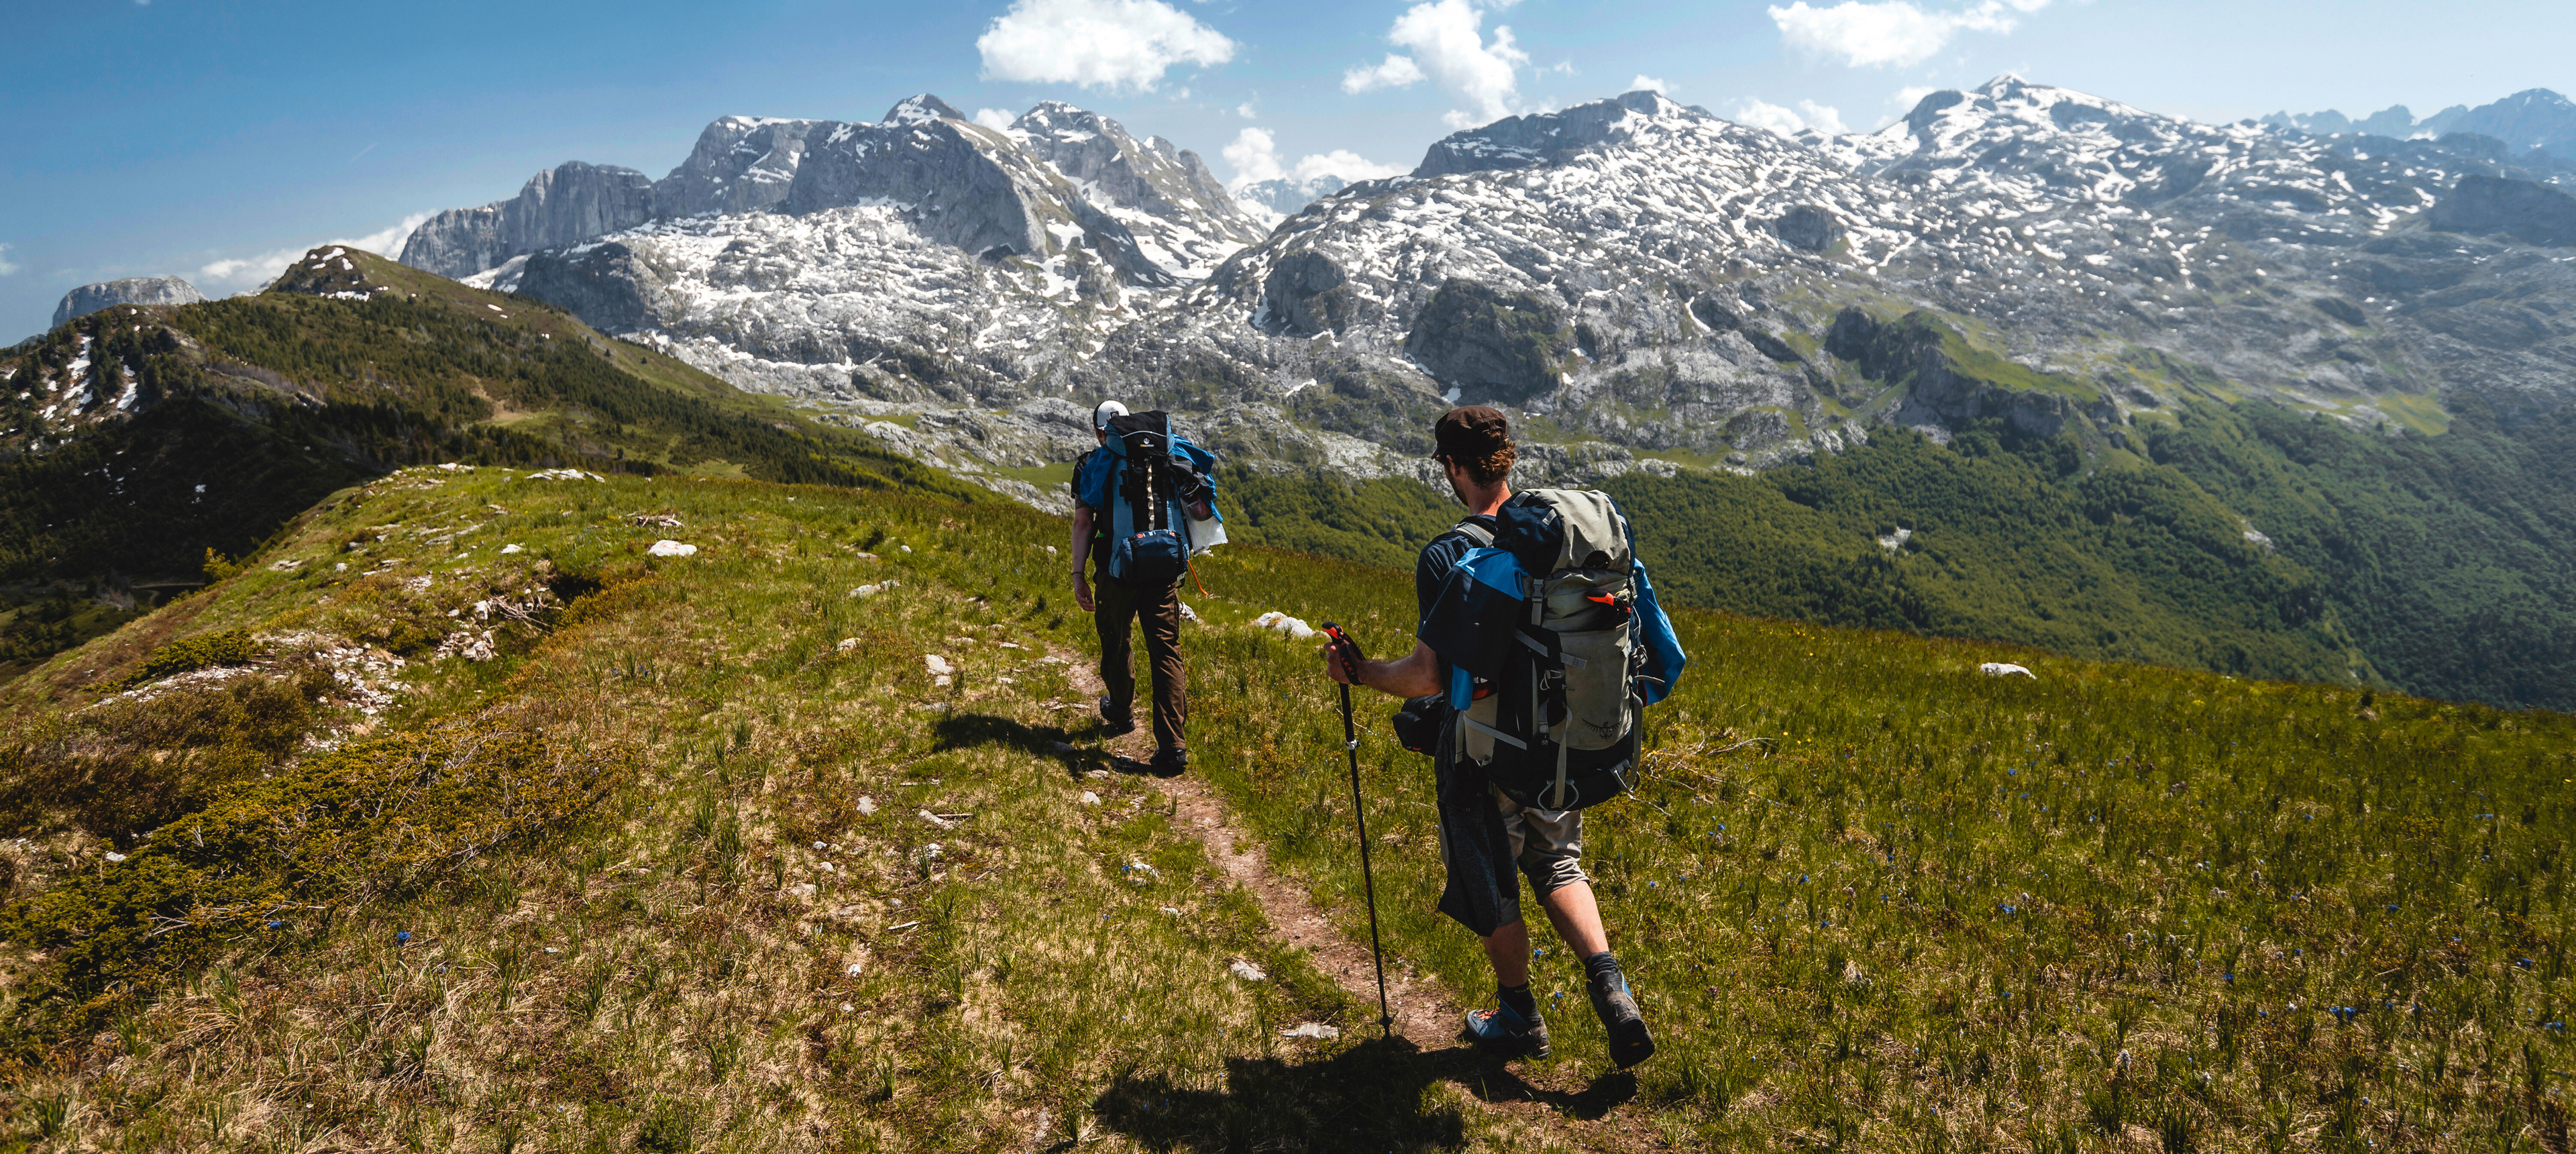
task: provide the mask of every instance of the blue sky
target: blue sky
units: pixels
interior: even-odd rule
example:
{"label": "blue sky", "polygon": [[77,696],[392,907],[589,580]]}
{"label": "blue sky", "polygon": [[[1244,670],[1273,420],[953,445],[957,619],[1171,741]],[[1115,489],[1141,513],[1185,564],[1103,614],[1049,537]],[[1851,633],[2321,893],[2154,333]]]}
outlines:
{"label": "blue sky", "polygon": [[371,5],[285,0],[232,4],[171,0],[61,0],[12,5],[4,25],[22,66],[0,72],[8,125],[0,203],[0,341],[39,331],[68,287],[120,276],[182,274],[213,296],[254,287],[289,254],[325,240],[390,239],[415,215],[507,197],[534,171],[572,158],[666,173],[709,120],[728,113],[872,120],[903,95],[930,90],[963,109],[1016,112],[1041,99],[1067,99],[1200,152],[1221,175],[1310,171],[1369,164],[1405,169],[1452,126],[1619,93],[1643,78],[1682,100],[1740,120],[1874,128],[1905,111],[1915,90],[1971,86],[2002,70],[2205,121],[2333,107],[2355,115],[2403,102],[2420,114],[2538,86],[2576,93],[2576,6],[2562,3],[2272,3],[2261,0],[1798,0],[1794,3],[1417,0],[1287,3],[1229,0],[975,0],[938,5],[821,2]]}

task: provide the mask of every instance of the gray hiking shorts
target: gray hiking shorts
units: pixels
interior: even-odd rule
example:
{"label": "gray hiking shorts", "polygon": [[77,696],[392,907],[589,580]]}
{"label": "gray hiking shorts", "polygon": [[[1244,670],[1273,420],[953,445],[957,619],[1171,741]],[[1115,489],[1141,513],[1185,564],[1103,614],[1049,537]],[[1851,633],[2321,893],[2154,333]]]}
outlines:
{"label": "gray hiking shorts", "polygon": [[1523,806],[1489,785],[1488,790],[1503,819],[1514,862],[1540,897],[1578,881],[1589,881],[1579,864],[1582,817],[1580,810],[1555,811]]}

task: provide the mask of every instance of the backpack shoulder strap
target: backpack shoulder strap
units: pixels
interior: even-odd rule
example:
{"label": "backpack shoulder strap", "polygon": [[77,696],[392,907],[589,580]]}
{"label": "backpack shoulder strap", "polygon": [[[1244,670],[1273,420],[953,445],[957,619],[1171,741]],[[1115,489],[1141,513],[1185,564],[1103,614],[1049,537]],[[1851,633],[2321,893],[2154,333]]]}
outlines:
{"label": "backpack shoulder strap", "polygon": [[1470,521],[1463,520],[1452,527],[1452,531],[1466,536],[1480,548],[1491,548],[1497,539],[1491,531]]}

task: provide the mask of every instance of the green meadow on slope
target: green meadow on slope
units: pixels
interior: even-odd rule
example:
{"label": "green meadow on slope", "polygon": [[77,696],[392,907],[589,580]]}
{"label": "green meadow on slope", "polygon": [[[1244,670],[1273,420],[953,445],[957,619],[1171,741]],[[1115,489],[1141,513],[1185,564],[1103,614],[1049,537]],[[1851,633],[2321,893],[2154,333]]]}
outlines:
{"label": "green meadow on slope", "polygon": [[[5,695],[5,1042],[15,1142],[29,1149],[1177,1149],[2558,1150],[2567,1142],[2566,890],[2576,718],[2054,657],[2023,649],[1688,612],[1677,620],[1694,661],[1678,694],[1651,716],[1653,750],[1639,795],[1596,809],[1585,849],[1614,937],[1664,1048],[1633,1076],[1610,1074],[1572,962],[1542,933],[1536,975],[1559,1053],[1509,1079],[1431,1037],[1416,1051],[1361,1040],[1372,1016],[1288,951],[1142,782],[1101,756],[1068,669],[1092,644],[1060,588],[1062,522],[1024,510],[846,490],[672,477],[554,480],[492,468],[408,470],[332,497],[227,578],[11,683]],[[1412,613],[1407,573],[1228,546],[1192,595],[1193,763],[1255,840],[1353,936],[1365,935],[1336,713],[1310,647],[1248,625],[1264,609],[1347,622],[1373,650],[1401,647]],[[1430,912],[1439,874],[1425,762],[1393,746],[1372,703],[1364,773],[1389,953],[1472,1004],[1486,995],[1475,942]],[[2039,679],[1982,677],[1983,660],[2023,661]],[[1281,1037],[1307,1021],[1343,1027],[1333,1041]]]}

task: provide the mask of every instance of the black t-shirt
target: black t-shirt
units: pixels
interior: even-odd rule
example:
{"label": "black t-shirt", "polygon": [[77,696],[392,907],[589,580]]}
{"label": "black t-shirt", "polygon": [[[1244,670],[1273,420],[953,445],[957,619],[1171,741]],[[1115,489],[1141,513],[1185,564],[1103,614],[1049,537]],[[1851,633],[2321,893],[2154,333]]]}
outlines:
{"label": "black t-shirt", "polygon": [[[1427,633],[1435,603],[1465,554],[1483,544],[1454,527],[1426,544],[1418,556],[1416,575],[1418,639]],[[1478,515],[1465,518],[1464,523],[1478,526],[1490,534],[1497,529],[1498,523],[1494,517]],[[1441,674],[1444,687],[1448,677],[1447,662],[1444,658]]]}

